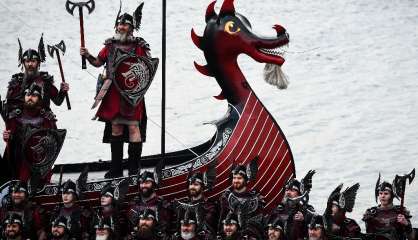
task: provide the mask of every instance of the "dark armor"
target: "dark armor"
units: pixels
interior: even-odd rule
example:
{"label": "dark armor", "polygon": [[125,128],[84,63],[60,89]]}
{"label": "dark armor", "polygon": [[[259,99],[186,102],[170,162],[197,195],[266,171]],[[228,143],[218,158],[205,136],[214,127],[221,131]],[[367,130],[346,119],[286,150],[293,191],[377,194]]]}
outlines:
{"label": "dark armor", "polygon": [[14,204],[10,198],[3,205],[0,212],[0,221],[3,222],[6,218],[12,214],[18,215],[22,220],[22,225],[21,223],[22,231],[22,236],[32,239],[37,239],[38,235],[37,236],[37,231],[44,231],[44,226],[47,224],[46,219],[46,214],[44,210],[38,206],[31,203],[32,202],[25,201],[18,205]]}
{"label": "dark armor", "polygon": [[175,200],[173,203],[173,209],[175,210],[177,218],[177,225],[176,229],[180,229],[180,216],[183,216],[187,210],[191,211],[192,213],[196,215],[197,225],[200,230],[214,234],[216,233],[217,217],[217,207],[215,203],[204,198],[194,201],[190,198],[183,200]]}
{"label": "dark armor", "polygon": [[[133,221],[134,221],[136,226],[134,228],[135,231],[128,235],[126,239],[131,240],[159,240],[168,239],[169,237],[158,228],[158,224],[156,212],[150,209],[143,209],[145,210],[139,212],[139,213],[135,214]],[[151,231],[147,233],[141,233],[139,229],[138,228],[138,224],[140,220],[141,219],[151,219],[154,221],[154,225],[152,227]]]}
{"label": "dark armor", "polygon": [[[308,236],[307,228],[307,224],[310,222],[315,211],[313,206],[307,204],[303,205],[298,202],[294,202],[289,199],[288,200],[278,205],[269,216],[270,221],[273,219],[280,219],[284,224],[284,232],[288,240],[299,240],[303,239]],[[297,212],[301,212],[304,217],[304,221],[295,221],[294,217]]]}
{"label": "dark armor", "polygon": [[8,117],[9,113],[16,109],[22,110],[22,108],[24,101],[25,90],[29,88],[33,84],[31,83],[36,83],[43,88],[44,95],[42,101],[42,108],[46,111],[51,111],[50,106],[51,99],[57,106],[61,105],[65,97],[65,92],[58,90],[54,85],[53,76],[49,75],[48,72],[39,72],[39,75],[28,80],[23,73],[18,73],[13,75],[11,81],[9,82],[7,94],[6,98],[7,102],[5,106],[4,112],[4,116]]}
{"label": "dark armor", "polygon": [[[232,189],[227,189],[222,195],[220,199],[221,210],[220,215],[220,220],[224,220],[229,212],[233,213],[237,215],[239,224],[244,232],[249,232],[251,236],[263,236],[263,216],[262,212],[264,205],[264,201],[261,195],[255,191],[248,191],[241,193],[234,192]],[[222,230],[222,225],[220,221],[218,230]]]}
{"label": "dark armor", "polygon": [[[332,237],[355,238],[359,238],[361,235],[361,229],[355,220],[346,217],[346,212],[352,212],[354,206],[356,195],[360,186],[358,183],[341,192],[343,184],[341,184],[331,193],[327,203],[327,208],[324,214],[324,217],[326,221],[326,226],[327,234],[334,236]],[[332,214],[332,206],[336,206],[338,208],[338,212]]]}
{"label": "dark armor", "polygon": [[[59,226],[64,228],[64,233],[63,235],[58,237],[54,237],[52,234],[52,232],[49,233],[48,239],[51,240],[74,240],[74,238],[70,239],[69,232],[69,227],[67,219],[63,216],[59,216],[59,217],[52,219],[51,226],[52,227],[50,228]],[[52,230],[51,228],[50,230]]]}
{"label": "dark armor", "polygon": [[[364,221],[366,225],[366,232],[382,236],[390,240],[399,240],[406,239],[408,235],[412,232],[412,227],[410,221],[411,216],[408,210],[404,209],[399,206],[394,206],[387,209],[384,209],[379,206],[367,209],[363,217],[363,221]],[[408,222],[407,226],[402,225],[397,222],[397,216],[400,214],[404,215]]]}
{"label": "dark armor", "polygon": [[157,227],[162,233],[166,233],[170,229],[170,225],[172,217],[172,215],[169,209],[169,203],[159,196],[155,195],[155,196],[151,198],[146,200],[141,197],[136,197],[133,202],[130,203],[127,214],[133,228],[136,223],[137,217],[140,212],[146,209],[150,209],[156,212],[157,222]]}

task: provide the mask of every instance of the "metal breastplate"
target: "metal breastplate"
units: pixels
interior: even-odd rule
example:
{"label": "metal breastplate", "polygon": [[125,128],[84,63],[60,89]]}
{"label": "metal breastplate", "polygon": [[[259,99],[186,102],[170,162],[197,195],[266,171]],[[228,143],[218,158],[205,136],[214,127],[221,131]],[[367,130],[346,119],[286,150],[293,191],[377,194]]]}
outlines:
{"label": "metal breastplate", "polygon": [[41,127],[41,126],[43,122],[43,118],[39,116],[34,117],[24,116],[20,116],[20,117],[16,119],[21,125],[30,125],[37,128]]}
{"label": "metal breastplate", "polygon": [[181,214],[180,213],[178,214],[183,215],[187,210],[195,215],[197,221],[197,225],[201,225],[204,222],[203,215],[202,211],[204,206],[203,207],[203,202],[194,202],[196,203],[188,202],[184,202],[178,201],[177,204],[179,205],[177,205],[179,212],[182,210],[183,210]]}
{"label": "metal breastplate", "polygon": [[259,207],[259,198],[255,195],[254,195],[247,197],[240,197],[236,196],[232,191],[228,196],[227,201],[228,199],[228,204],[230,209],[235,212],[244,214],[249,215],[255,212]]}

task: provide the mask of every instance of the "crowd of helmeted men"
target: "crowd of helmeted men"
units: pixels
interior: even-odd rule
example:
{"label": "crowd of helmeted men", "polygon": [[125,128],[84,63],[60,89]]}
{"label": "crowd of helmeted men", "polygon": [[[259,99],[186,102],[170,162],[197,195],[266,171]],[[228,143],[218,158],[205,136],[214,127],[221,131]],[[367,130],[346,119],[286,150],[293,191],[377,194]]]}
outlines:
{"label": "crowd of helmeted men", "polygon": [[128,201],[124,197],[123,187],[117,184],[110,183],[102,188],[100,196],[100,206],[95,207],[85,206],[79,201],[80,193],[75,182],[68,180],[62,184],[60,191],[62,199],[52,210],[44,210],[44,207],[31,202],[26,182],[14,181],[9,190],[10,194],[3,200],[0,216],[2,223],[2,239],[155,239],[243,239],[298,240],[307,239],[316,240],[339,239],[385,239],[389,240],[408,239],[416,239],[416,231],[411,224],[411,216],[404,206],[394,204],[394,200],[397,196],[394,184],[378,180],[375,190],[377,205],[366,210],[362,219],[366,227],[366,232],[362,232],[358,223],[345,215],[353,210],[356,194],[360,186],[357,183],[344,189],[342,184],[336,187],[327,200],[325,213],[319,214],[309,203],[309,193],[312,187],[312,177],[316,171],[309,171],[302,180],[289,179],[284,187],[285,194],[281,203],[271,211],[265,212],[263,198],[257,191],[248,189],[247,184],[252,180],[248,170],[248,166],[238,165],[231,172],[231,186],[216,200],[207,199],[204,193],[210,186],[209,174],[197,172],[188,175],[188,198],[168,202],[158,195],[158,180],[153,172],[145,171],[138,175],[137,182],[139,190],[138,195]]}

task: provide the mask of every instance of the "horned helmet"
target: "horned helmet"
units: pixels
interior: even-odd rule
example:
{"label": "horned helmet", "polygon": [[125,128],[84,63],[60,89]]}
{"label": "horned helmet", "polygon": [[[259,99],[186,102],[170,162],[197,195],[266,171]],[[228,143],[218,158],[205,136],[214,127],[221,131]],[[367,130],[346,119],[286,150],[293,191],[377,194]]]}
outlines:
{"label": "horned helmet", "polygon": [[18,65],[19,67],[22,66],[25,60],[35,60],[39,62],[39,63],[44,62],[46,58],[45,49],[43,38],[43,34],[42,34],[38,44],[38,50],[37,50],[30,48],[26,50],[23,53],[23,50],[21,42],[19,38],[18,39],[19,46],[18,59]]}

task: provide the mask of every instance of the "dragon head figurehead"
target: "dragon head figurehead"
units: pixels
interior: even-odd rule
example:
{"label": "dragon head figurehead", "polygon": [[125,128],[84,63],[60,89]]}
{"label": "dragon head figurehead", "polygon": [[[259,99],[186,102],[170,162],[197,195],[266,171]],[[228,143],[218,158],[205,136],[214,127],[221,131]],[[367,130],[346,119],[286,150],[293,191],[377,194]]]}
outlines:
{"label": "dragon head figurehead", "polygon": [[198,36],[193,29],[191,33],[192,39],[195,45],[203,51],[208,64],[204,66],[199,65],[195,63],[197,70],[204,75],[215,77],[222,89],[222,93],[216,98],[221,99],[226,98],[230,103],[235,104],[243,101],[248,95],[250,88],[237,63],[237,59],[240,54],[246,54],[258,62],[281,66],[285,61],[277,49],[289,43],[289,37],[285,29],[279,25],[274,25],[273,28],[276,32],[277,36],[267,38],[258,36],[252,32],[251,24],[247,18],[235,11],[234,4],[234,0],[224,0],[220,11],[217,15],[214,8],[216,1],[212,2],[208,7],[206,13],[206,28],[202,37]]}

